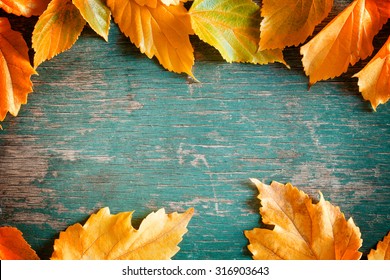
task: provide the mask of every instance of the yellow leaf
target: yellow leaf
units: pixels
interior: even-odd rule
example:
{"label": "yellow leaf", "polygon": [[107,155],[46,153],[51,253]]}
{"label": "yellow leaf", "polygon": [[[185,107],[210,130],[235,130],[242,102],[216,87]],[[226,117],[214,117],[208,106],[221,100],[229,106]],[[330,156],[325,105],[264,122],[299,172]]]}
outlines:
{"label": "yellow leaf", "polygon": [[390,260],[390,232],[384,237],[383,241],[378,242],[376,250],[372,249],[368,255],[368,260]]}
{"label": "yellow leaf", "polygon": [[177,5],[181,2],[186,2],[189,0],[161,0],[162,3],[169,6],[170,5]]}
{"label": "yellow leaf", "polygon": [[52,0],[47,9],[40,17],[34,28],[32,39],[32,45],[35,51],[34,62],[34,67],[36,68],[43,62],[52,58],[62,52],[72,47],[77,40],[83,29],[86,23],[76,6],[72,4],[72,0]]}
{"label": "yellow leaf", "polygon": [[73,4],[78,8],[80,12],[83,17],[94,31],[101,36],[108,42],[108,36],[110,25],[111,13],[109,9],[106,5],[104,0],[72,0]]}
{"label": "yellow leaf", "polygon": [[46,8],[50,0],[0,0],[0,8],[4,9],[6,12],[16,14],[14,15],[29,17],[33,15],[40,15]]}
{"label": "yellow leaf", "polygon": [[59,239],[55,240],[54,247],[54,251],[51,259],[56,260],[62,259],[105,260],[152,260],[169,259],[179,251],[178,243],[182,240],[182,237],[187,231],[186,227],[194,212],[192,208],[181,214],[176,213],[166,214],[163,208],[148,215],[141,224],[138,230],[134,229],[131,224],[132,212],[123,212],[112,216],[108,208],[102,208],[97,214],[93,214],[83,226],[76,224],[68,228],[65,232],[61,232]]}
{"label": "yellow leaf", "polygon": [[270,186],[266,185],[255,179],[252,179],[261,194],[258,197],[261,203],[260,213],[264,224],[273,225],[274,229],[257,228],[244,232],[250,243],[248,247],[252,253],[254,259],[309,259],[313,260],[317,259],[326,260],[333,259],[340,260],[355,259],[360,259],[361,254],[358,250],[362,244],[360,231],[351,218],[347,222],[339,208],[325,201],[321,193],[320,200],[317,204],[313,204],[308,195],[289,184],[284,185],[274,181]]}
{"label": "yellow leaf", "polygon": [[156,56],[159,61],[166,69],[179,73],[183,72],[193,76],[192,71],[194,60],[193,48],[189,39],[189,35],[193,33],[188,12],[182,3],[177,5],[166,6],[161,1],[125,0],[108,0],[107,3],[111,10],[115,21],[119,26],[122,32],[144,53],[150,58]]}
{"label": "yellow leaf", "polygon": [[17,229],[13,227],[0,227],[0,260],[39,260],[39,258],[35,252],[23,237],[21,232]]}
{"label": "yellow leaf", "polygon": [[27,104],[27,97],[28,93],[32,92],[32,88],[31,75],[36,74],[35,70],[31,66],[28,54],[28,48],[26,43],[20,33],[12,30],[8,19],[4,18],[0,18],[0,121],[3,121],[8,111],[15,116],[17,115],[22,104]]}
{"label": "yellow leaf", "polygon": [[379,104],[384,104],[389,100],[390,96],[390,36],[387,41],[384,45],[379,51],[363,69],[359,72],[353,76],[359,78],[358,85],[359,85],[359,89],[363,96],[365,100],[369,100],[374,110],[375,110]]}
{"label": "yellow leaf", "polygon": [[282,49],[287,46],[298,45],[303,42],[313,33],[315,26],[321,22],[329,13],[333,4],[333,0],[286,0],[282,1],[272,0],[263,0],[262,3],[261,14],[263,18],[260,30],[260,50],[280,48]]}
{"label": "yellow leaf", "polygon": [[258,51],[260,18],[259,11],[259,7],[251,0],[195,0],[190,10],[192,25],[196,34],[199,38],[217,49],[227,62],[247,62],[257,64],[265,64],[278,61],[285,64],[283,57],[282,50],[279,49],[271,50]]}
{"label": "yellow leaf", "polygon": [[[355,0],[345,9],[338,15],[323,29],[312,39],[308,43],[301,47],[302,61],[306,75],[310,76],[309,82],[310,86],[320,80],[324,80],[338,76],[347,71],[349,64],[354,65],[358,60],[367,58],[373,51],[373,47],[372,42],[373,38],[378,32],[386,21],[388,17],[380,11],[386,5],[379,3],[383,0],[378,1],[374,0]],[[382,8],[378,8],[380,4]]]}

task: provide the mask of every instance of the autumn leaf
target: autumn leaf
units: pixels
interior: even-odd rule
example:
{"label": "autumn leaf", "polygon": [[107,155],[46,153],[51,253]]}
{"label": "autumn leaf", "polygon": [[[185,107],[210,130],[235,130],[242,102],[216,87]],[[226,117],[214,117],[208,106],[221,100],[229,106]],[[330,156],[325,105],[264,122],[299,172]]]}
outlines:
{"label": "autumn leaf", "polygon": [[0,18],[0,121],[3,121],[8,111],[15,116],[17,115],[22,104],[27,104],[27,97],[28,93],[32,92],[32,88],[31,75],[36,74],[30,63],[28,53],[28,48],[24,39],[20,33],[12,30],[8,19],[4,18]]}
{"label": "autumn leaf", "polygon": [[111,16],[111,12],[105,3],[105,0],[73,0],[73,4],[78,8],[80,12],[83,17],[88,23],[93,30],[107,41],[108,41],[108,36]]}
{"label": "autumn leaf", "polygon": [[40,17],[34,28],[32,39],[32,45],[35,51],[34,62],[34,67],[36,68],[44,61],[52,58],[62,52],[72,47],[77,40],[83,29],[86,23],[76,6],[72,4],[72,0],[52,0],[45,11]]}
{"label": "autumn leaf", "polygon": [[181,2],[187,2],[187,0],[139,0],[135,0],[138,4],[142,6],[144,5],[148,5],[149,7],[156,8],[158,4],[159,1],[160,1],[165,5],[169,6],[170,5],[177,5]]}
{"label": "autumn leaf", "polygon": [[283,59],[283,55],[281,49],[258,51],[260,18],[259,11],[259,7],[251,0],[195,0],[190,9],[191,20],[195,33],[202,40],[216,48],[227,62],[246,62],[258,64],[265,64],[273,62],[280,62],[286,64]]}
{"label": "autumn leaf", "polygon": [[192,208],[181,214],[176,213],[166,214],[163,208],[148,215],[141,224],[138,230],[134,229],[131,224],[132,212],[124,212],[114,215],[110,214],[109,208],[103,208],[97,213],[92,215],[84,225],[76,224],[70,227],[64,232],[60,233],[59,239],[55,240],[52,260],[67,259],[73,259],[126,260],[169,259],[179,251],[178,243],[182,240],[182,237],[187,231],[186,227],[194,212]]}
{"label": "autumn leaf", "polygon": [[115,21],[119,26],[122,32],[144,53],[150,58],[155,56],[166,69],[179,73],[184,72],[193,77],[192,71],[192,67],[194,63],[194,58],[193,49],[189,37],[193,32],[191,26],[190,18],[188,12],[182,3],[168,6],[157,0],[153,1],[137,0],[108,0],[107,4],[111,10]]}
{"label": "autumn leaf", "polygon": [[244,232],[250,243],[248,247],[252,253],[254,259],[318,259],[325,260],[329,259],[344,260],[350,259],[355,260],[360,259],[361,254],[358,250],[362,244],[360,231],[351,218],[347,222],[339,209],[323,199],[322,193],[320,196],[320,201],[314,205],[308,195],[289,184],[284,185],[274,181],[270,186],[262,183],[256,179],[251,179],[258,189],[260,193],[258,197],[261,202],[260,215],[261,213],[263,223],[274,226],[273,230],[262,228],[257,228]]}
{"label": "autumn leaf", "polygon": [[324,80],[338,76],[347,71],[349,64],[353,65],[358,61],[367,57],[372,54],[373,50],[372,42],[374,37],[389,18],[385,12],[387,6],[390,10],[390,1],[377,0],[355,0],[345,9],[339,14],[323,29],[312,39],[308,43],[301,47],[302,61],[306,75],[310,76],[309,82],[310,86],[320,80]]}
{"label": "autumn leaf", "polygon": [[319,24],[322,20],[326,18],[332,8],[333,0],[287,0],[283,1],[271,0],[263,0],[262,3],[261,14],[263,18],[261,22],[260,35],[260,50],[280,48],[282,49],[287,46],[298,45],[303,42],[313,33],[315,26]]}
{"label": "autumn leaf", "polygon": [[27,17],[29,17],[33,15],[40,15],[46,8],[48,4],[51,0],[0,0],[0,8],[4,9],[7,13],[12,13],[19,16],[21,15]]}
{"label": "autumn leaf", "polygon": [[363,69],[359,72],[353,76],[359,78],[358,85],[359,85],[359,89],[363,96],[365,100],[369,100],[374,110],[375,110],[379,104],[384,104],[389,100],[390,96],[390,36],[387,41],[384,45],[379,51]]}
{"label": "autumn leaf", "polygon": [[13,227],[0,227],[0,260],[40,260],[36,253],[26,241],[23,237],[21,232],[17,229]]}
{"label": "autumn leaf", "polygon": [[186,2],[189,0],[161,0],[162,3],[168,6],[171,5],[177,5],[181,2]]}
{"label": "autumn leaf", "polygon": [[367,257],[368,257],[368,260],[390,260],[390,232],[384,237],[383,241],[378,242],[376,249],[371,249],[371,250]]}

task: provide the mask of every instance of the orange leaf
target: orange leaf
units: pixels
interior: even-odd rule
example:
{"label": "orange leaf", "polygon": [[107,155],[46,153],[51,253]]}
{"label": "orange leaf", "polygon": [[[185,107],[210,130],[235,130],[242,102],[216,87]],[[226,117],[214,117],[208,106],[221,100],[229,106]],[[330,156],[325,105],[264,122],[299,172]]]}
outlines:
{"label": "orange leaf", "polygon": [[107,3],[111,10],[114,18],[123,33],[144,53],[150,58],[156,56],[159,61],[166,69],[179,73],[183,72],[193,76],[192,71],[192,67],[194,60],[193,48],[189,39],[189,35],[193,33],[191,26],[190,17],[183,3],[167,6],[158,1],[132,0],[108,0]]}
{"label": "orange leaf", "polygon": [[383,104],[387,102],[390,98],[390,36],[387,41],[384,45],[379,51],[363,69],[352,77],[358,77],[359,79],[358,83],[360,92],[361,92],[365,100],[369,100],[374,110],[375,110],[379,104]]}
{"label": "orange leaf", "polygon": [[32,40],[32,44],[35,51],[34,62],[34,67],[36,68],[44,61],[52,58],[56,55],[72,47],[77,40],[83,29],[86,23],[76,6],[72,4],[72,0],[52,0],[47,9],[40,17],[34,28]]}
{"label": "orange leaf", "polygon": [[322,30],[312,39],[308,43],[301,47],[302,61],[306,75],[310,76],[310,86],[320,80],[324,80],[338,76],[347,71],[349,64],[354,65],[358,60],[367,58],[373,51],[372,39],[376,35],[388,18],[384,12],[386,5],[390,6],[381,0],[355,0],[345,9],[338,15]]}
{"label": "orange leaf", "polygon": [[24,239],[21,232],[17,229],[13,227],[0,227],[0,260],[39,260],[39,258],[29,244]]}
{"label": "orange leaf", "polygon": [[292,0],[279,1],[273,0],[262,0],[261,16],[264,18],[261,23],[260,42],[260,50],[281,48],[282,49],[287,46],[297,45],[303,42],[313,33],[315,26],[321,22],[329,13],[333,4],[333,0],[300,0],[302,1]]}
{"label": "orange leaf", "polygon": [[171,5],[177,5],[181,2],[186,2],[189,0],[161,0],[162,3],[168,6]]}
{"label": "orange leaf", "polygon": [[378,242],[376,250],[372,249],[368,255],[368,260],[390,260],[390,232],[384,237],[383,241]]}
{"label": "orange leaf", "polygon": [[260,193],[259,198],[261,202],[260,215],[261,213],[263,223],[274,226],[273,230],[257,228],[244,232],[250,243],[248,247],[252,253],[254,259],[320,259],[324,260],[329,259],[343,260],[350,259],[352,260],[361,258],[361,254],[358,250],[362,244],[360,231],[351,218],[347,222],[339,209],[323,199],[322,193],[320,196],[320,200],[317,204],[313,204],[311,199],[303,192],[294,187],[290,183],[285,185],[275,182],[268,186],[255,179],[252,179]]}
{"label": "orange leaf", "polygon": [[17,115],[22,104],[27,104],[27,97],[28,93],[32,92],[32,83],[30,79],[32,74],[37,74],[31,66],[29,59],[27,45],[20,33],[12,30],[8,19],[4,18],[0,18],[0,121],[3,121],[8,111],[15,116]]}
{"label": "orange leaf", "polygon": [[112,216],[108,208],[103,208],[96,214],[92,214],[84,226],[76,224],[68,228],[65,232],[61,232],[59,239],[55,240],[54,247],[54,251],[51,259],[55,260],[62,259],[81,259],[86,260],[90,259],[109,260],[153,259],[154,260],[170,258],[179,251],[178,243],[182,240],[182,237],[187,231],[186,227],[193,214],[193,209],[188,210],[182,214],[174,213],[166,215],[164,209],[161,209],[148,215],[141,224],[138,230],[134,229],[131,224],[132,212],[123,212]]}
{"label": "orange leaf", "polygon": [[0,8],[4,9],[7,13],[12,13],[19,16],[21,15],[27,17],[29,17],[33,15],[40,15],[46,8],[50,0],[0,0]]}

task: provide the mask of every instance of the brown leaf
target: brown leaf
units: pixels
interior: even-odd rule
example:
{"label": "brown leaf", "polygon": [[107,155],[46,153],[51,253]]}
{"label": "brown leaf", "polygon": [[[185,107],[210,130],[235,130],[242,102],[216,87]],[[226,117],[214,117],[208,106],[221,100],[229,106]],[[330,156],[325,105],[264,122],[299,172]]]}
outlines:
{"label": "brown leaf", "polygon": [[261,202],[260,215],[261,213],[263,223],[274,226],[273,230],[262,228],[257,228],[244,232],[250,243],[248,247],[252,253],[254,259],[309,259],[313,260],[317,259],[326,260],[333,259],[337,260],[356,259],[360,259],[362,253],[358,251],[362,244],[361,235],[359,229],[354,223],[351,217],[347,222],[339,208],[324,200],[322,193],[320,196],[320,201],[314,205],[308,195],[289,184],[284,185],[274,181],[270,186],[262,183],[256,179],[252,179],[261,194],[258,197]]}
{"label": "brown leaf", "polygon": [[132,212],[124,212],[114,215],[110,214],[109,208],[102,208],[97,214],[93,214],[83,226],[76,224],[68,228],[65,232],[61,232],[59,239],[55,240],[54,247],[54,252],[51,259],[56,260],[62,259],[105,260],[150,260],[169,259],[179,251],[178,243],[182,240],[182,237],[187,231],[186,227],[192,216],[194,211],[192,208],[181,214],[176,213],[166,214],[163,208],[148,215],[141,224],[138,230],[134,229],[131,224]]}

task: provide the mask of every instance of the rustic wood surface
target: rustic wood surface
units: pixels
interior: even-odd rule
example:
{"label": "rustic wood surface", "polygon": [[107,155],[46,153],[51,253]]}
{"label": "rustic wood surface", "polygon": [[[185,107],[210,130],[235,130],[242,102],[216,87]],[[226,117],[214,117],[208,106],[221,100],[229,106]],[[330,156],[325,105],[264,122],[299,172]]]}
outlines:
{"label": "rustic wood surface", "polygon": [[[248,183],[248,178],[255,177],[266,183],[273,181],[290,182],[316,198],[321,190],[326,199],[336,205],[360,227],[364,241],[362,251],[366,254],[390,229],[390,105],[381,105],[375,113],[358,92],[357,80],[350,77],[368,61],[360,62],[339,78],[319,83],[307,90],[308,79],[303,72],[298,48],[287,48],[285,58],[291,69],[281,64],[264,65],[230,64],[223,61],[216,50],[193,37],[196,59],[194,74],[201,83],[195,83],[186,77],[164,70],[155,59],[149,60],[120,33],[112,22],[108,44],[87,27],[72,49],[43,64],[38,68],[39,76],[33,76],[34,93],[30,94],[28,105],[23,106],[18,117],[6,116],[0,136],[0,224],[18,227],[41,258],[47,259],[51,256],[54,239],[71,224],[85,221],[90,214],[105,206],[110,207],[112,213],[134,210],[136,226],[149,213],[163,207],[169,212],[195,207],[195,212],[175,259],[251,259],[243,231],[260,226],[259,205],[256,189]],[[36,18],[25,19],[0,13],[9,18],[14,29],[22,32],[29,43]],[[388,23],[375,39],[376,51],[390,33],[390,27]],[[346,1],[337,1],[330,18],[346,5]]]}

